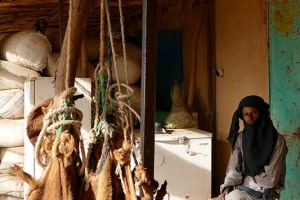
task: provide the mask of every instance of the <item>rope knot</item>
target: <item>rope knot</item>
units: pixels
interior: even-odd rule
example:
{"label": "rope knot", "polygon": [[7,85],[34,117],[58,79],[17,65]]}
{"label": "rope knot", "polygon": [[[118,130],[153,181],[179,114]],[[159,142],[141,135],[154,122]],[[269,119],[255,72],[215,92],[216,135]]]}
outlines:
{"label": "rope knot", "polygon": [[114,156],[117,161],[122,165],[123,165],[129,162],[130,161],[131,147],[130,143],[126,141],[124,141],[122,147],[113,151]]}
{"label": "rope knot", "polygon": [[36,145],[36,149],[35,154],[36,160],[41,167],[45,168],[48,164],[53,158],[59,158],[66,161],[65,165],[71,164],[79,156],[78,154],[71,156],[74,151],[78,152],[80,151],[83,163],[79,173],[82,174],[84,173],[85,163],[85,156],[82,138],[80,132],[82,116],[83,116],[82,112],[75,107],[74,108],[73,97],[77,89],[73,87],[66,90],[61,93],[62,101],[61,108],[57,109],[50,109],[44,118],[43,127],[38,138]]}

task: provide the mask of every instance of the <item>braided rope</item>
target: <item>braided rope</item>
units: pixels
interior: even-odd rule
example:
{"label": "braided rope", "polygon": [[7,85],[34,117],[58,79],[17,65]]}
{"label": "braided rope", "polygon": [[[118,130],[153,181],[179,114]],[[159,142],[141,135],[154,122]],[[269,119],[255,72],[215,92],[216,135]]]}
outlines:
{"label": "braided rope", "polygon": [[[95,112],[94,125],[92,129],[89,131],[90,139],[88,143],[87,156],[87,161],[89,161],[92,150],[93,144],[95,144],[97,140],[97,136],[99,132],[98,130],[98,126],[100,118],[99,113],[100,112],[99,105],[101,99],[102,112],[102,116],[104,120],[106,117],[106,109],[107,95],[105,95],[104,78],[104,74],[106,71],[108,80],[106,81],[109,82],[110,80],[110,71],[106,69],[108,69],[107,65],[104,64],[104,26],[105,8],[105,4],[104,0],[101,0],[100,5],[100,49],[99,62],[94,72],[95,85],[95,89],[96,93],[94,100],[93,98],[95,105]],[[86,172],[86,176],[88,175],[89,167],[89,162],[87,163]]]}
{"label": "braided rope", "polygon": [[[108,25],[109,34],[110,44],[111,42],[111,47],[113,58],[113,64],[112,66],[114,67],[116,75],[115,74],[116,78],[118,84],[120,83],[119,79],[117,67],[116,62],[116,53],[114,47],[114,43],[112,34],[112,30],[110,17],[109,8],[107,2],[105,1],[106,12],[106,16]],[[119,88],[118,88],[119,90],[121,89]]]}
{"label": "braided rope", "polygon": [[[44,163],[42,159],[49,157],[55,158],[59,154],[57,151],[57,146],[64,140],[66,132],[64,132],[56,137],[54,135],[58,127],[64,127],[72,125],[73,129],[72,129],[75,133],[79,140],[79,146],[81,155],[82,163],[79,173],[80,176],[84,174],[86,159],[82,136],[80,132],[82,116],[82,112],[74,107],[65,107],[59,109],[53,110],[55,109],[50,109],[44,118],[43,127],[38,137],[36,145],[35,154],[35,158],[38,164],[43,168],[47,167],[47,163]],[[70,120],[63,119],[62,114],[66,113],[71,113],[70,116],[74,118]],[[70,154],[64,154],[64,157],[68,158]],[[72,149],[77,148],[71,146]],[[70,137],[74,137],[73,135]]]}
{"label": "braided rope", "polygon": [[89,131],[89,141],[86,143],[88,143],[87,152],[87,159],[86,157],[87,161],[86,166],[85,175],[88,176],[89,170],[89,166],[90,168],[89,163],[90,155],[91,155],[93,148],[93,144],[95,144],[97,140],[97,130],[95,127],[93,128]]}
{"label": "braided rope", "polygon": [[[108,4],[106,0],[102,0],[100,8],[101,9],[100,30],[100,54],[99,63],[96,68],[94,73],[96,94],[95,101],[96,110],[94,122],[94,126],[90,131],[90,140],[88,144],[87,161],[89,161],[92,150],[93,145],[96,141],[100,133],[105,134],[105,140],[102,149],[102,154],[97,166],[96,174],[100,174],[109,154],[111,151],[111,143],[113,136],[113,125],[108,123],[106,119],[108,104],[115,103],[118,107],[119,117],[121,121],[121,125],[123,133],[124,139],[122,148],[115,150],[113,153],[117,161],[116,173],[119,177],[124,193],[135,190],[132,186],[131,172],[126,169],[130,169],[130,156],[133,151],[130,142],[134,144],[133,135],[133,131],[132,112],[140,121],[140,115],[130,106],[130,98],[134,95],[134,90],[129,85],[128,81],[127,56],[125,44],[124,27],[121,0],[119,0],[120,21],[122,30],[122,39],[124,62],[126,77],[126,83],[120,83],[116,61],[116,53],[114,48],[114,44],[111,27],[109,8]],[[109,35],[110,46],[112,54],[112,62],[108,60],[108,63],[104,64],[104,36],[104,13],[106,13]],[[117,84],[111,84],[111,70],[112,66],[115,70]],[[85,175],[88,177],[89,169],[89,162],[86,165]],[[102,107],[102,119],[100,119],[99,112],[100,111],[99,106],[100,102]],[[130,177],[127,184],[125,184],[126,181],[123,173]],[[131,131],[131,137],[129,141],[127,134],[129,128]],[[122,172],[122,166],[125,165],[125,173]],[[126,93],[124,94],[120,91],[125,88]],[[107,58],[111,59],[110,54]],[[87,189],[88,184],[86,184]]]}
{"label": "braided rope", "polygon": [[[124,62],[126,77],[126,84],[120,83],[116,62],[116,54],[115,52],[111,28],[109,12],[108,11],[108,6],[106,2],[105,6],[106,4],[106,11],[110,40],[113,57],[113,66],[115,70],[116,84],[113,84],[109,86],[107,90],[108,98],[112,103],[116,103],[118,106],[118,110],[120,114],[121,125],[123,132],[124,139],[123,146],[127,141],[128,143],[127,134],[130,125],[131,131],[131,138],[132,140],[133,130],[133,124],[131,114],[132,111],[140,120],[139,116],[130,105],[130,101],[129,100],[129,104],[125,103],[134,92],[133,89],[128,86],[128,78],[126,56],[126,52],[124,34],[124,28],[122,12],[121,5],[121,1],[119,0],[119,4],[120,16],[122,32],[122,40],[123,48]],[[123,188],[124,193],[126,194],[127,192],[127,187],[125,188],[124,182],[124,178],[122,174],[122,172],[120,172],[120,165],[123,165],[121,160],[118,160],[118,164],[119,168],[116,169]],[[125,87],[126,91],[127,89],[127,94],[122,94],[121,91],[121,87]],[[114,98],[110,95],[112,95],[112,90],[117,87],[118,88],[117,92],[114,94]],[[130,118],[128,123],[128,114]],[[134,188],[130,188],[129,190],[134,190]],[[129,156],[128,155],[128,160],[130,160]],[[130,183],[127,184],[131,185]],[[123,147],[122,148],[124,151]]]}
{"label": "braided rope", "polygon": [[108,154],[110,149],[111,140],[113,132],[113,130],[112,126],[109,125],[105,120],[101,120],[99,123],[99,132],[105,133],[105,140],[102,149],[102,153],[100,162],[98,164],[97,168],[97,172],[99,175],[102,170],[106,160]]}
{"label": "braided rope", "polygon": [[113,84],[109,87],[108,94],[112,94],[113,89],[118,86],[118,87],[121,86],[126,88],[130,93],[124,94],[123,94],[120,92],[116,92],[114,98],[110,95],[108,95],[108,97],[110,101],[115,103],[123,107],[127,107],[131,112],[135,114],[135,115],[140,121],[140,117],[139,115],[130,105],[125,102],[125,100],[130,99],[130,97],[132,97],[134,93],[134,89],[127,85],[128,84],[121,83],[119,84]]}
{"label": "braided rope", "polygon": [[71,31],[70,33],[71,28],[69,27],[73,26],[72,15],[73,17],[73,9],[74,3],[71,3],[74,1],[70,1],[69,10],[69,16],[72,16],[69,19],[69,25],[67,41],[67,48],[66,69],[67,69],[66,71],[65,88],[69,88],[69,84],[67,83],[70,83],[70,64],[71,60],[70,56],[71,42],[70,43]]}
{"label": "braided rope", "polygon": [[[119,0],[119,9],[120,15],[121,33],[122,43],[123,51],[124,61],[124,65],[126,80],[126,84],[129,85],[128,78],[128,69],[126,48],[125,41],[125,36],[124,29],[125,25],[124,24],[124,20],[122,8],[122,2],[123,1]],[[130,140],[131,142],[134,141],[133,138],[133,125],[132,116],[132,112],[129,112],[130,128],[131,132],[130,136]],[[129,105],[129,107],[131,107],[130,103],[130,99],[128,103]],[[140,118],[138,116],[138,118],[140,122]],[[127,92],[129,93],[128,89]],[[124,137],[127,138],[127,137],[128,136]],[[134,113],[136,114],[135,111]]]}

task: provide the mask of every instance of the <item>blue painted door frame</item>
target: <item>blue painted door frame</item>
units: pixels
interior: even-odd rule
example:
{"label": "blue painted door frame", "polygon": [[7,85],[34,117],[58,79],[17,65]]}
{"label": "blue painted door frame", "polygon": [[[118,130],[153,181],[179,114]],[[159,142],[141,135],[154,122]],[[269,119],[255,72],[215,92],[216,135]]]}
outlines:
{"label": "blue painted door frame", "polygon": [[286,161],[287,163],[286,188],[281,195],[281,200],[300,200],[300,194],[300,131],[300,0],[274,0],[269,3],[269,21],[270,63],[270,94],[271,116],[277,129],[286,139],[289,150]]}

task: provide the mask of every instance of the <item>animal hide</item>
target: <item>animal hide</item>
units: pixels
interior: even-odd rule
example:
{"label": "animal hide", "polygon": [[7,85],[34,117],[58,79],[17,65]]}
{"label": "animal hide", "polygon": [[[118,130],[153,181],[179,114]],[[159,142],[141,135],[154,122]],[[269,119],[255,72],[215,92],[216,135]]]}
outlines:
{"label": "animal hide", "polygon": [[[52,109],[53,102],[53,98],[49,98],[49,99],[42,101],[34,106],[31,110],[29,114],[28,113],[26,128],[27,135],[30,141],[34,146],[43,126],[43,121],[45,116],[49,110],[51,107]],[[79,99],[84,97],[84,95],[80,94],[79,95],[75,95],[71,97],[74,102]]]}
{"label": "animal hide", "polygon": [[43,122],[45,114],[46,114],[50,107],[52,102],[53,98],[51,98],[46,100],[45,100],[35,105],[31,110],[27,118],[27,122],[26,127],[27,135],[30,141],[33,145],[35,144],[38,136],[43,126]]}
{"label": "animal hide", "polygon": [[[29,122],[31,130],[38,127],[34,126],[35,119],[42,118],[44,120],[38,120],[38,124],[46,125],[47,127],[42,126],[41,135],[40,132],[35,146],[36,160],[45,170],[37,182],[31,175],[24,172],[21,168],[16,165],[9,168],[10,173],[17,175],[25,182],[29,185],[28,200],[42,200],[46,199],[61,200],[71,200],[79,198],[80,191],[80,187],[82,184],[83,174],[85,165],[84,164],[85,159],[82,139],[80,135],[81,118],[81,112],[72,109],[72,111],[62,110],[59,112],[50,113],[50,115],[44,111],[51,107],[52,100],[49,99],[39,104],[34,108]],[[76,88],[71,88],[61,93],[61,101],[65,100],[69,103],[72,103],[71,99],[76,92]],[[32,136],[36,137],[36,131]],[[80,151],[82,158],[78,156]],[[65,118],[61,117],[64,115],[68,117]],[[58,119],[64,120],[59,122]],[[69,109],[73,106],[66,108]],[[31,134],[34,132],[28,132]]]}
{"label": "animal hide", "polygon": [[112,200],[112,193],[111,168],[111,163],[110,154],[108,154],[101,172],[99,174],[97,173],[90,172],[88,175],[87,179],[86,188],[85,190],[81,192],[80,199],[81,200],[101,200],[99,199],[108,200]]}
{"label": "animal hide", "polygon": [[37,182],[32,176],[25,172],[18,166],[16,165],[9,167],[9,172],[15,175],[20,177],[23,181],[27,183],[30,187],[27,195],[27,200],[47,200],[51,199],[62,200],[71,200],[76,199],[79,183],[80,185],[79,179],[76,179],[76,170],[72,169],[72,166],[68,169],[65,168],[62,160],[57,158],[52,160],[52,161],[46,168],[39,180]]}

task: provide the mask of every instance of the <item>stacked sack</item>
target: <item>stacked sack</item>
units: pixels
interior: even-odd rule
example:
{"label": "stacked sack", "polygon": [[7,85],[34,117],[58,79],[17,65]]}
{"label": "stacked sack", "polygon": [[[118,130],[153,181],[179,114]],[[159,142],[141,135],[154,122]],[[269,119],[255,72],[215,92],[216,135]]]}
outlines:
{"label": "stacked sack", "polygon": [[51,51],[51,45],[45,36],[39,32],[29,31],[22,32],[18,32],[7,36],[1,39],[0,48],[1,55],[0,66],[0,199],[22,199],[24,196],[23,185],[23,181],[18,178],[7,173],[7,167],[16,164],[23,166],[24,160],[24,130],[25,125],[24,114],[24,84],[26,80],[40,76],[40,71],[46,67],[48,57]]}

